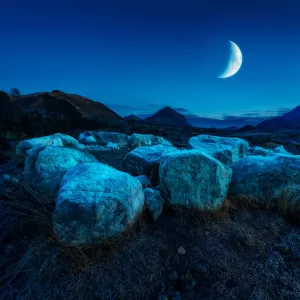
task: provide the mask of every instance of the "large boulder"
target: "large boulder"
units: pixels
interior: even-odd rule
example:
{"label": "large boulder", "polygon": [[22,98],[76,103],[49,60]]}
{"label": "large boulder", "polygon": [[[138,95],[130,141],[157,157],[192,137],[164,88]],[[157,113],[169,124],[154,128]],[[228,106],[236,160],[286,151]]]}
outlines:
{"label": "large boulder", "polygon": [[232,165],[233,173],[232,180],[230,188],[230,192],[238,197],[262,204],[267,205],[277,205],[280,197],[279,196],[286,187],[293,185],[300,185],[300,156],[295,156],[280,154],[274,154],[265,157],[261,156],[249,156],[239,161]]}
{"label": "large boulder", "polygon": [[117,170],[107,165],[100,163],[84,163],[76,166],[67,172],[63,178],[57,201],[55,210],[53,214],[53,219],[56,232],[59,238],[64,242],[75,245],[88,245],[98,243],[105,242],[117,236],[128,229],[134,222],[143,208],[144,204],[144,194],[142,186],[138,180],[126,173]]}
{"label": "large boulder", "polygon": [[154,186],[158,183],[158,177],[159,163],[163,156],[167,154],[176,151],[180,151],[173,147],[161,145],[157,145],[155,146],[149,146],[151,147],[141,146],[136,148],[127,154],[124,158],[122,162],[122,166],[124,171],[129,173],[134,176],[143,175],[147,175],[150,179]]}
{"label": "large boulder", "polygon": [[232,170],[218,160],[203,151],[197,150],[184,150],[168,154],[162,160],[159,168],[160,188],[163,197],[171,206],[179,206],[204,210],[215,210],[222,206],[226,197],[232,174]]}
{"label": "large boulder", "polygon": [[248,142],[242,139],[238,138],[234,138],[222,137],[206,135],[201,135],[190,138],[188,145],[188,149],[197,149],[205,152],[227,165],[230,165],[235,162],[246,156],[249,146]]}
{"label": "large boulder", "polygon": [[68,147],[76,147],[79,143],[76,139],[68,135],[63,134],[59,133],[58,133],[48,136],[40,137],[22,141],[16,145],[16,151],[17,155],[23,156],[27,156],[27,151],[35,147],[44,146]]}
{"label": "large boulder", "polygon": [[162,197],[161,198],[161,193],[159,190],[151,188],[145,188],[144,191],[145,196],[145,200],[147,207],[147,208],[151,214],[155,222],[157,220],[162,213],[163,209],[164,201]]}
{"label": "large boulder", "polygon": [[66,172],[77,164],[90,162],[98,162],[98,160],[91,154],[75,149],[49,146],[47,147],[36,147],[31,149],[25,162],[25,176],[28,183],[42,192],[55,192],[59,186],[62,178]]}
{"label": "large boulder", "polygon": [[136,147],[143,146],[152,146],[161,144],[162,145],[168,146],[172,146],[172,143],[168,141],[161,137],[152,135],[153,134],[140,134],[134,133],[129,137],[128,144],[131,149],[138,148]]}

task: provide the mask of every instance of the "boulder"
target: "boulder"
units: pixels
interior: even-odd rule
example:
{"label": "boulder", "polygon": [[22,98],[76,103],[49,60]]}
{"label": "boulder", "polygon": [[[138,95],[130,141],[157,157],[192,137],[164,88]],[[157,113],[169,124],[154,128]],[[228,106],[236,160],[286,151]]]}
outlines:
{"label": "boulder", "polygon": [[99,162],[96,158],[90,154],[76,149],[49,146],[47,147],[36,147],[31,149],[25,162],[25,172],[26,182],[28,183],[42,192],[55,192],[59,186],[62,178],[68,170],[78,164],[86,162]]}
{"label": "boulder", "polygon": [[170,205],[203,210],[215,210],[221,207],[225,200],[231,179],[232,171],[230,168],[208,154],[200,150],[184,150],[175,152],[169,154],[162,159],[159,169],[160,188],[163,197]]}
{"label": "boulder", "polygon": [[78,137],[79,142],[81,143],[85,143],[88,137],[92,136],[93,138],[93,132],[89,131],[85,131],[87,132],[80,133]]}
{"label": "boulder", "polygon": [[268,149],[261,147],[257,146],[253,147],[250,147],[247,152],[247,156],[255,156],[259,155],[262,156],[266,156],[273,155],[274,153],[290,155],[294,155],[285,150],[285,149],[282,145],[277,147],[276,147],[272,149]]}
{"label": "boulder", "polygon": [[274,152],[270,149],[267,149],[262,147],[256,146],[252,147],[250,147],[247,152],[247,156],[258,156],[256,155],[265,156],[272,155],[273,153]]}
{"label": "boulder", "polygon": [[280,154],[274,154],[265,157],[261,156],[249,156],[239,161],[232,165],[233,172],[231,185],[230,188],[230,193],[242,198],[265,205],[278,205],[279,195],[287,186],[293,185],[299,185],[300,181],[300,156],[295,156]]}
{"label": "boulder", "polygon": [[230,165],[235,162],[246,156],[249,146],[248,142],[242,139],[238,138],[234,138],[222,137],[206,135],[201,135],[190,138],[188,145],[188,149],[195,149],[203,151],[207,153],[227,165]]}
{"label": "boulder", "polygon": [[172,146],[172,143],[168,141],[161,137],[152,135],[153,134],[140,134],[134,133],[129,137],[128,144],[131,149],[138,148],[136,147],[143,146],[148,146],[159,145],[159,144],[167,146]]}
{"label": "boulder", "polygon": [[145,188],[144,190],[145,198],[145,202],[147,206],[147,208],[151,214],[155,222],[157,220],[162,213],[163,209],[164,201],[159,190],[151,188]]}
{"label": "boulder", "polygon": [[40,137],[22,141],[16,145],[16,151],[17,155],[23,156],[27,156],[27,151],[35,147],[42,146],[46,146],[67,147],[75,147],[75,146],[80,143],[74,138],[68,135],[63,134],[59,133],[58,133],[48,136]]}
{"label": "boulder", "polygon": [[112,150],[116,150],[120,149],[120,145],[116,143],[108,142],[106,146],[107,148]]}
{"label": "boulder", "polygon": [[150,179],[145,175],[142,175],[134,177],[139,180],[143,187],[144,188],[152,187],[152,185]]}
{"label": "boulder", "polygon": [[124,158],[122,162],[122,166],[124,171],[129,173],[134,176],[143,175],[147,175],[150,179],[154,186],[158,181],[158,174],[159,164],[162,157],[167,154],[176,151],[180,151],[175,148],[169,146],[159,145],[155,146],[149,146],[151,147],[141,146],[136,148],[127,154]]}
{"label": "boulder", "polygon": [[85,143],[88,145],[95,145],[97,142],[94,136],[89,136],[85,139]]}
{"label": "boulder", "polygon": [[144,205],[144,194],[142,186],[138,180],[126,173],[117,170],[107,165],[100,163],[84,163],[74,167],[67,172],[63,178],[57,201],[55,210],[53,214],[53,220],[56,232],[59,238],[64,242],[74,245],[87,245],[105,242],[117,236],[128,229],[134,222],[142,210]]}

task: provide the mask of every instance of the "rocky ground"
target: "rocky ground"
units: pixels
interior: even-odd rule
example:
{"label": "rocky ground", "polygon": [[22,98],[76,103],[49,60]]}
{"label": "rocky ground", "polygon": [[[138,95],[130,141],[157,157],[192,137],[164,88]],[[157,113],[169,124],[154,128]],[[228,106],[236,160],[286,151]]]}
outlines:
{"label": "rocky ground", "polygon": [[[21,180],[19,184],[9,184],[1,180],[0,223],[0,299],[252,299],[300,299],[300,229],[297,221],[273,211],[268,211],[260,207],[248,204],[230,196],[219,213],[202,213],[179,209],[165,208],[163,213],[155,223],[146,212],[139,220],[135,227],[118,241],[108,245],[83,249],[63,245],[56,239],[52,229],[50,217],[54,207],[42,205],[35,199],[37,195],[22,185],[22,176],[23,162],[16,159],[13,148],[8,146],[1,149],[1,158],[0,175],[10,173]],[[196,134],[179,129],[173,130],[155,129],[161,132],[152,132],[164,136],[178,146],[184,146],[188,138]],[[122,166],[121,162],[128,150],[116,150],[103,153],[96,158],[120,170]],[[279,144],[261,135],[255,139],[257,145]],[[298,147],[289,142],[295,151]],[[256,143],[252,133],[251,142]]]}

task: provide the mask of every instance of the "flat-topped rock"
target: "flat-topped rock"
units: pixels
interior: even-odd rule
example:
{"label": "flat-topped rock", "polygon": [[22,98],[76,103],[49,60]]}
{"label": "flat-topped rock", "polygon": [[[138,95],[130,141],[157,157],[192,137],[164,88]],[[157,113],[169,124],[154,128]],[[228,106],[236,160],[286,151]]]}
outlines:
{"label": "flat-topped rock", "polygon": [[27,156],[27,152],[33,148],[36,147],[45,146],[66,147],[74,147],[80,143],[74,138],[68,135],[57,133],[52,135],[25,140],[18,143],[16,147],[16,151],[17,155],[23,156]]}
{"label": "flat-topped rock", "polygon": [[162,197],[172,206],[180,206],[193,209],[210,210],[216,210],[222,206],[226,197],[232,174],[232,170],[210,155],[200,150],[183,150],[167,154],[160,162],[159,173],[160,189],[162,193]]}
{"label": "flat-topped rock", "polygon": [[76,149],[59,147],[49,146],[47,147],[35,147],[31,149],[25,162],[25,176],[28,183],[42,192],[55,192],[59,187],[62,178],[67,171],[78,164],[86,162],[99,162],[93,155]]}
{"label": "flat-topped rock", "polygon": [[[233,172],[230,190],[231,193],[241,198],[244,198],[251,201],[266,205],[277,206],[281,198],[280,195],[285,189],[289,189],[290,185],[300,185],[300,156],[295,156],[280,154],[273,154],[265,157],[261,156],[249,156],[239,161],[232,165]],[[286,198],[285,201],[288,203],[290,199]]]}
{"label": "flat-topped rock", "polygon": [[188,145],[188,149],[195,149],[203,151],[210,155],[219,160],[226,165],[230,165],[235,162],[246,156],[249,146],[248,142],[242,139],[238,138],[234,138],[222,137],[206,135],[201,135],[190,138]]}

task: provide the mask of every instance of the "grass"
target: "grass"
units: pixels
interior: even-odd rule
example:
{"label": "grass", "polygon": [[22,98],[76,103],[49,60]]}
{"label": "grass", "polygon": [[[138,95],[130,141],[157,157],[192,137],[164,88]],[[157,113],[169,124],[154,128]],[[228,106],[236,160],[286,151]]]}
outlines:
{"label": "grass", "polygon": [[[51,214],[53,207],[44,205],[43,199],[25,185],[20,183],[13,192],[9,194],[6,201],[9,208],[22,219],[22,225],[1,244],[1,254],[2,272],[0,278],[0,294],[2,299],[69,299],[153,299],[160,293],[164,294],[171,293],[172,289],[180,292],[183,299],[255,299],[297,299],[300,295],[300,230],[288,224],[280,216],[249,204],[241,203],[236,199],[227,199],[224,206],[220,211],[213,213],[186,210],[181,208],[173,209],[166,207],[163,214],[155,223],[144,215],[139,219],[137,225],[119,239],[104,246],[70,247],[57,240],[52,227]],[[191,289],[186,288],[187,277],[192,277],[197,284]],[[168,279],[168,275],[173,271],[177,272],[179,278],[173,282]],[[183,255],[178,254],[178,247],[183,247],[187,252]]]}

